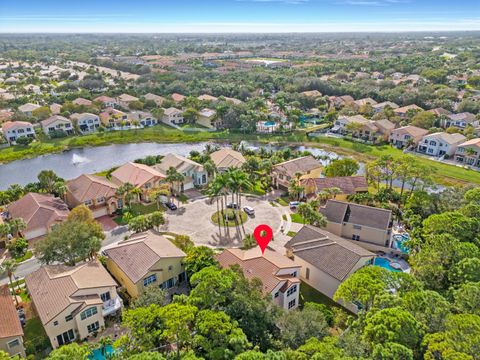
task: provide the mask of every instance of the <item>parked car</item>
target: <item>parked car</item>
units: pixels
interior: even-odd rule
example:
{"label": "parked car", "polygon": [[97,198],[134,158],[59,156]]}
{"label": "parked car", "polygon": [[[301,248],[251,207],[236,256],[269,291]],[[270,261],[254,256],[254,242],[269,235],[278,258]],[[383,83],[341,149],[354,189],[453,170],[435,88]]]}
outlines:
{"label": "parked car", "polygon": [[246,214],[251,216],[255,215],[255,210],[251,207],[249,206],[245,206],[243,209],[243,210]]}
{"label": "parked car", "polygon": [[227,204],[227,208],[232,209],[238,209],[239,207],[237,203],[233,202]]}
{"label": "parked car", "polygon": [[172,202],[169,202],[165,203],[165,206],[169,209],[173,211],[177,210],[177,206]]}
{"label": "parked car", "polygon": [[297,208],[300,203],[299,201],[291,201],[289,204],[290,209],[292,209],[292,210]]}

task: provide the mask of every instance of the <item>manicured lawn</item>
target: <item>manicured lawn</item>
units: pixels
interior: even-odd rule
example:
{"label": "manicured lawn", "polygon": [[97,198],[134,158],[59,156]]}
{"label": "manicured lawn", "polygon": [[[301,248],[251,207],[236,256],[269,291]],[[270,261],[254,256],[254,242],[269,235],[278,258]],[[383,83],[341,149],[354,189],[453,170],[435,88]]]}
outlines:
{"label": "manicured lawn", "polygon": [[306,283],[302,281],[300,287],[300,303],[303,304],[306,302],[311,302],[324,304],[328,307],[341,307],[338,304],[327,296],[312,287]]}
{"label": "manicured lawn", "polygon": [[[153,202],[148,204],[138,203],[133,203],[131,204],[129,212],[135,217],[141,215],[149,214],[155,211],[164,211],[165,209],[162,204],[158,210],[156,202]],[[127,223],[121,214],[120,216],[118,216],[113,219],[117,224],[122,225],[126,225]]]}
{"label": "manicured lawn", "polygon": [[[225,214],[224,214],[220,211],[214,213],[211,218],[212,222],[217,225],[224,226],[232,227],[237,226],[246,222],[248,218],[246,214],[242,211],[237,212],[231,209],[227,209],[226,212],[228,219],[229,220],[225,221]],[[240,215],[240,219],[238,219],[238,214]]]}
{"label": "manicured lawn", "polygon": [[283,198],[279,197],[281,198],[279,198],[275,200],[279,205],[283,206],[287,206],[289,205],[287,201]]}
{"label": "manicured lawn", "polygon": [[31,252],[30,250],[26,252],[24,256],[17,258],[15,258],[15,261],[18,263],[20,263],[31,258],[33,255],[32,250]]}
{"label": "manicured lawn", "polygon": [[297,233],[298,232],[290,231],[285,234],[290,237],[294,237]]}
{"label": "manicured lawn", "polygon": [[303,224],[304,224],[304,220],[302,216],[296,213],[295,213],[291,214],[292,223],[293,222]]}
{"label": "manicured lawn", "polygon": [[45,358],[45,351],[49,349],[51,345],[39,318],[38,316],[27,321],[24,328],[25,346],[27,355],[34,355],[34,359],[41,359]]}

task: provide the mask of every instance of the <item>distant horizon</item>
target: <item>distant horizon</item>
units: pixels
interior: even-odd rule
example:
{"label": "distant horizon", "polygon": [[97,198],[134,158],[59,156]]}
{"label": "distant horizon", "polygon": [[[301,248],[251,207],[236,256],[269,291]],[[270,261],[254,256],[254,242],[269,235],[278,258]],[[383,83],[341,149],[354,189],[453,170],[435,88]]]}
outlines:
{"label": "distant horizon", "polygon": [[104,0],[100,2],[93,0],[85,0],[78,2],[59,0],[21,0],[0,3],[0,33],[142,33],[295,33],[420,32],[480,31],[480,2],[476,0],[462,0],[455,2],[448,0],[201,0],[179,0],[175,1],[153,0],[138,0],[134,3],[126,0]]}

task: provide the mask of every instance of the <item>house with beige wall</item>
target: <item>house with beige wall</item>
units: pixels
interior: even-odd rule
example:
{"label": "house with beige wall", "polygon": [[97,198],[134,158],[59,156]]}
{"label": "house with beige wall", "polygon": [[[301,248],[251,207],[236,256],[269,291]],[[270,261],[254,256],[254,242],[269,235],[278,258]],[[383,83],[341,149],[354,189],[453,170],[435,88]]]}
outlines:
{"label": "house with beige wall", "polygon": [[22,357],[26,357],[24,346],[23,337],[24,333],[15,306],[13,298],[8,285],[0,286],[0,351],[4,351],[11,356],[17,355]]}
{"label": "house with beige wall", "polygon": [[229,148],[223,148],[210,154],[210,157],[216,168],[218,172],[223,172],[230,168],[241,168],[246,161],[245,157],[239,152]]}
{"label": "house with beige wall", "polygon": [[95,259],[72,267],[61,265],[53,265],[45,266],[28,275],[24,280],[32,300],[33,306],[49,338],[53,348],[79,340],[83,340],[103,330],[105,326],[105,318],[116,314],[121,311],[122,302],[116,291],[117,284],[104,267]]}
{"label": "house with beige wall", "polygon": [[467,166],[471,166],[476,168],[480,168],[480,138],[475,138],[459,144],[456,150],[455,157],[455,161],[460,164],[463,164]]}
{"label": "house with beige wall", "polygon": [[293,179],[299,174],[301,179],[309,178],[320,177],[323,168],[319,161],[312,156],[306,156],[286,161],[273,166],[271,174],[273,186],[277,188],[288,189],[291,181]]}
{"label": "house with beige wall", "polygon": [[[300,276],[301,280],[332,299],[340,284],[348,278],[353,273],[364,266],[372,264],[375,254],[351,242],[322,229],[309,225],[305,225],[297,233],[285,246],[287,250],[287,256],[291,258],[301,269]],[[354,312],[358,309],[352,304],[341,304]]]}
{"label": "house with beige wall", "polygon": [[299,303],[300,283],[300,265],[296,264],[292,260],[273,250],[267,248],[263,254],[258,246],[248,250],[243,250],[236,248],[225,249],[222,253],[218,254],[216,258],[222,267],[227,268],[233,265],[239,265],[247,279],[258,278],[262,283],[262,290],[265,295],[270,294],[274,303],[285,310],[292,310],[298,307]]}
{"label": "house with beige wall", "polygon": [[364,193],[368,192],[368,183],[365,176],[345,176],[343,177],[308,178],[300,180],[300,185],[304,188],[303,195],[308,198],[314,198],[322,192],[327,192],[331,189],[336,188],[341,192],[333,197],[337,200],[346,200],[349,195],[353,195],[359,193]]}
{"label": "house with beige wall", "polygon": [[170,241],[155,231],[151,230],[143,233],[134,234],[128,239],[104,251],[107,258],[106,264],[109,271],[126,290],[131,297],[135,298],[142,294],[147,286],[158,286],[163,289],[167,290],[186,282],[186,275],[182,260],[187,255]]}
{"label": "house with beige wall", "polygon": [[160,184],[165,178],[165,176],[156,170],[146,165],[132,162],[128,162],[112,172],[111,177],[112,182],[119,186],[128,183],[141,190],[139,197],[140,201],[150,201],[149,194],[153,189],[158,188]]}
{"label": "house with beige wall", "polygon": [[327,225],[325,229],[329,232],[346,239],[358,242],[359,245],[368,249],[372,249],[375,247],[383,247],[388,248],[390,247],[392,224],[392,212],[389,210],[352,203],[333,200],[328,200],[325,207],[320,208],[320,212],[324,215],[327,220]]}
{"label": "house with beige wall", "polygon": [[86,206],[92,211],[94,218],[112,214],[117,210],[123,208],[124,203],[121,195],[117,194],[118,186],[107,179],[95,175],[83,174],[76,178],[68,181],[66,183],[67,190],[65,199],[67,204],[71,209],[82,204]]}

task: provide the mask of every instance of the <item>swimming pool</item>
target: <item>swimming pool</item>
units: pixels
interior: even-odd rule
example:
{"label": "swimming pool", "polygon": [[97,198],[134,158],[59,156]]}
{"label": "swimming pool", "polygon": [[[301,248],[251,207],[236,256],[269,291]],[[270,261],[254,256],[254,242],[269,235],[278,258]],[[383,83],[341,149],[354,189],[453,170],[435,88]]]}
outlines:
{"label": "swimming pool", "polygon": [[103,348],[101,347],[92,351],[90,355],[87,357],[91,360],[105,360],[109,358],[115,351],[112,345],[105,345],[103,352],[102,350]]}
{"label": "swimming pool", "polygon": [[402,253],[407,254],[409,253],[409,249],[405,246],[405,242],[411,239],[408,233],[403,233],[405,234],[397,234],[393,235],[393,248],[400,250]]}
{"label": "swimming pool", "polygon": [[376,266],[379,266],[384,268],[390,271],[399,272],[403,271],[401,269],[397,269],[393,267],[392,268],[391,262],[387,259],[382,257],[378,257],[374,259],[374,263],[372,263]]}
{"label": "swimming pool", "polygon": [[264,126],[271,126],[269,127],[274,126],[276,125],[276,122],[272,121],[266,121],[265,123],[264,121]]}

